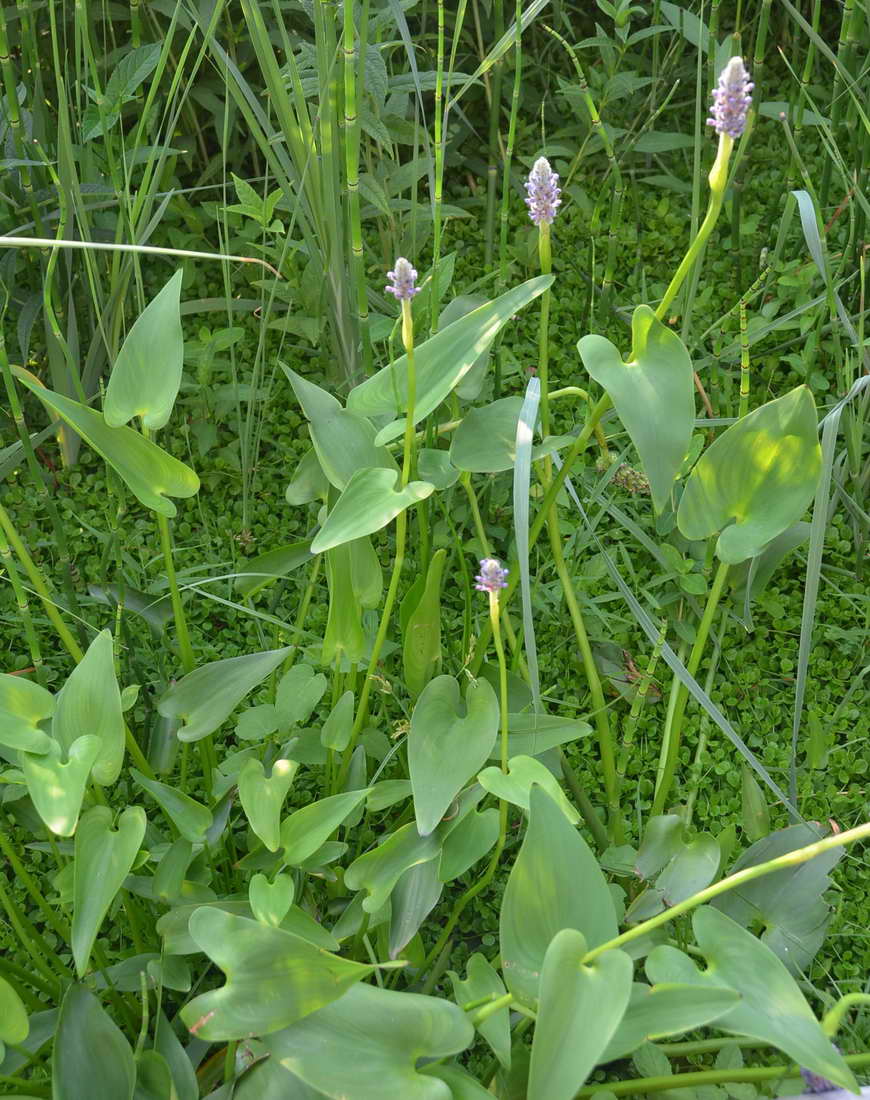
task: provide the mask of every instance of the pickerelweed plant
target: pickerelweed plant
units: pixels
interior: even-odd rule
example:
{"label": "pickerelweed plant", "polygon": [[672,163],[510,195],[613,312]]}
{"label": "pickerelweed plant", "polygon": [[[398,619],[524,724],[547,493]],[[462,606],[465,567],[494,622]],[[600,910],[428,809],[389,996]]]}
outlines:
{"label": "pickerelweed plant", "polygon": [[[224,606],[256,618],[272,648],[203,661],[184,603],[206,583],[178,577],[173,544],[174,501],[200,492],[198,474],[154,440],[174,414],[182,376],[181,271],[151,300],[120,346],[99,408],[50,388],[0,348],[0,363],[17,422],[31,397],[104,460],[118,514],[130,495],[155,517],[166,590],[142,594],[125,583],[121,539],[107,540],[119,583],[99,589],[112,626],[75,636],[75,616],[0,504],[0,556],[14,593],[34,676],[0,674],[0,754],[5,762],[0,847],[14,878],[0,877],[0,901],[19,950],[0,959],[0,1083],[21,1095],[118,1100],[261,1100],[265,1097],[448,1100],[490,1096],[561,1100],[590,1095],[641,1095],[734,1082],[826,1081],[851,1090],[870,1053],[837,1049],[847,1012],[869,1001],[861,992],[811,1007],[805,978],[830,922],[829,877],[848,845],[870,837],[870,824],[843,831],[802,819],[794,784],[784,793],[710,697],[728,617],[749,624],[751,606],[784,556],[808,536],[804,512],[829,506],[815,402],[805,386],[753,408],[747,353],[737,418],[696,420],[695,394],[704,390],[687,347],[667,322],[723,211],[734,144],[743,135],[753,90],[743,60],[732,57],[719,77],[710,121],[718,136],[706,214],[658,305],[635,306],[628,352],[594,332],[578,340],[579,364],[558,361],[563,388],[551,388],[549,316],[561,199],[558,176],[544,156],[535,159],[526,187],[541,273],[479,304],[449,303],[421,340],[414,328],[419,273],[399,256],[384,291],[396,298],[402,353],[339,397],[282,363],[312,440],[286,491],[286,506],[306,510],[307,536],[252,558]],[[663,559],[677,562],[677,597],[644,606],[627,585],[585,514],[593,495],[583,465],[595,446],[602,478],[650,498]],[[585,568],[563,526],[566,503],[598,551],[651,646],[624,703],[611,704],[574,577]],[[531,582],[549,569],[538,543],[544,527],[589,701],[583,717],[548,712],[539,681]],[[697,830],[694,809],[710,722],[726,735],[744,766],[744,803],[754,842],[732,859],[735,836]],[[526,393],[462,409],[481,394],[489,351],[539,299],[538,359]],[[625,775],[660,663],[672,672],[650,814],[639,822]],[[445,588],[463,574],[477,627],[453,665],[441,635]],[[476,476],[515,471],[514,536],[490,526]],[[434,547],[430,526],[437,506],[452,532],[454,500],[467,501],[480,563],[472,584],[464,545]],[[764,1066],[719,1065],[673,1076],[668,1059],[743,1050],[767,1050]],[[309,574],[292,624],[255,601],[306,568]],[[45,678],[43,613],[71,661],[61,685]],[[159,636],[160,660],[138,680],[134,614]],[[556,403],[584,402],[580,430],[552,435]],[[329,211],[331,179],[318,175],[307,198],[314,227]],[[308,613],[322,571],[329,591],[325,629],[311,630]],[[680,771],[686,721],[699,724],[691,770]],[[764,784],[793,821],[771,833]],[[273,57],[267,31],[251,14],[261,63]],[[490,923],[461,924],[476,898]],[[658,1071],[628,1077],[627,1058]],[[518,586],[524,597],[521,618],[511,608]],[[386,592],[380,555],[391,554]]]}

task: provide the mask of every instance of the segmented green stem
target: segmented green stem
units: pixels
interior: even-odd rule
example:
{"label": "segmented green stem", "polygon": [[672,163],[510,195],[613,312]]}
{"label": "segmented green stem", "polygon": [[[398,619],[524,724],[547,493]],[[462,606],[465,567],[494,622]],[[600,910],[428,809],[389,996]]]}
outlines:
{"label": "segmented green stem", "polygon": [[440,305],[439,266],[441,248],[443,184],[446,120],[444,116],[444,100],[443,87],[445,48],[445,23],[444,0],[437,0],[437,37],[436,82],[434,96],[434,135],[435,157],[433,205],[433,242],[432,279],[430,291],[430,331],[433,335],[437,331]]}
{"label": "segmented green stem", "polygon": [[[356,327],[359,334],[364,372],[370,373],[372,365],[372,351],[369,327],[368,300],[365,272],[359,189],[360,124],[357,103],[357,59],[355,47],[354,0],[344,0],[344,14],[342,52],[344,61],[344,135],[346,184],[348,193],[351,247],[351,274],[356,293],[353,297]],[[365,59],[360,48],[359,71],[362,77],[365,70]]]}
{"label": "segmented green stem", "polygon": [[[859,20],[859,12],[855,0],[844,0],[840,25],[837,53],[838,65],[835,69],[831,90],[830,111],[831,132],[835,134],[842,118],[844,97],[842,71],[848,72],[853,48],[857,39],[857,28]],[[820,201],[824,212],[828,203],[833,164],[833,159],[829,155],[825,160],[819,190]]]}
{"label": "segmented green stem", "polygon": [[[503,63],[500,59],[495,65],[489,87],[489,122],[488,145],[486,222],[485,229],[485,265],[488,272],[492,270],[494,251],[495,224],[498,183],[497,165],[500,159],[500,121],[503,75]],[[493,11],[495,40],[499,41],[505,31],[503,0],[495,0]],[[477,15],[477,0],[475,0],[475,14]],[[481,61],[484,53],[481,46]]]}
{"label": "segmented green stem", "polygon": [[750,358],[747,323],[747,316],[745,299],[741,298],[739,305],[741,360],[740,383],[738,418],[744,417],[748,412],[750,389]]}
{"label": "segmented green stem", "polygon": [[522,74],[522,0],[517,0],[516,7],[514,48],[515,66],[507,142],[504,157],[502,179],[502,197],[500,218],[498,278],[497,283],[499,289],[503,288],[507,283],[509,209],[511,188],[510,181],[513,153],[516,135]]}

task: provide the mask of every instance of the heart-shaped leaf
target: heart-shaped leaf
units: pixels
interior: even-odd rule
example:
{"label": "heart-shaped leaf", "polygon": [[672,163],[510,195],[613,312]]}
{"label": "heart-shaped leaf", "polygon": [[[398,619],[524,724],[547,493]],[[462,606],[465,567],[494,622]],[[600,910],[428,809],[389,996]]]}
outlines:
{"label": "heart-shaped leaf", "polygon": [[0,674],[0,743],[10,749],[20,749],[41,755],[50,751],[51,739],[37,724],[52,715],[56,701],[48,690],[22,676]]}
{"label": "heart-shaped leaf", "polygon": [[399,475],[391,470],[379,468],[359,469],[351,478],[312,543],[312,552],[319,553],[380,530],[407,508],[429,497],[435,489],[427,482],[413,481],[403,488],[399,488]]}
{"label": "heart-shaped leaf", "polygon": [[487,681],[481,679],[469,682],[463,707],[458,680],[444,674],[433,679],[423,691],[413,711],[408,739],[408,761],[418,830],[423,837],[432,833],[463,786],[487,759],[498,733],[499,707],[495,693]]}
{"label": "heart-shaped leaf", "polygon": [[521,1003],[534,1007],[538,997],[540,976],[546,952],[556,933],[565,928],[572,928],[582,932],[590,949],[617,936],[617,921],[611,891],[595,857],[578,831],[570,824],[561,808],[540,786],[534,785],[531,790],[529,824],[520,852],[510,873],[503,898],[500,917],[500,936],[502,967],[507,987]]}
{"label": "heart-shaped leaf", "polygon": [[32,802],[39,816],[50,830],[57,835],[67,837],[74,834],[91,769],[100,752],[101,742],[98,736],[86,735],[77,739],[69,749],[67,761],[62,761],[62,750],[59,744],[52,740],[49,752],[42,755],[19,752],[19,762]]}
{"label": "heart-shaped leaf", "polygon": [[285,874],[278,874],[271,883],[264,874],[258,873],[253,876],[249,885],[249,899],[252,911],[257,920],[269,926],[278,927],[285,918],[293,903],[295,888],[292,876]]}
{"label": "heart-shaped leaf", "polygon": [[697,942],[708,963],[708,970],[701,972],[683,952],[669,946],[656,947],[647,958],[646,973],[653,982],[682,982],[706,986],[723,986],[737,991],[742,997],[733,1009],[717,1019],[717,1029],[771,1044],[801,1065],[846,1089],[857,1089],[852,1072],[826,1036],[796,983],[783,964],[767,946],[718,910],[705,906],[694,912],[693,927]]}
{"label": "heart-shaped leaf", "polygon": [[320,467],[328,480],[336,489],[343,490],[356,472],[363,469],[380,467],[397,472],[396,461],[385,446],[376,446],[374,442],[376,431],[371,422],[358,412],[345,408],[329,393],[282,365],[284,372],[289,380],[309,422],[309,430]]}
{"label": "heart-shaped leaf", "polygon": [[282,822],[280,832],[280,841],[286,863],[294,866],[302,863],[316,852],[345,820],[365,799],[368,793],[368,787],[335,795],[315,802],[296,811]]}
{"label": "heart-shaped leaf", "polygon": [[129,331],[116,360],[107,385],[104,403],[104,415],[107,425],[115,428],[126,424],[135,417],[141,418],[144,428],[153,431],[162,428],[168,422],[181,383],[183,362],[183,336],[180,311],[180,298],[183,270],[179,269],[145,308]]}
{"label": "heart-shaped leaf", "polygon": [[17,369],[15,373],[23,384],[33,392],[48,409],[67,423],[115,470],[139,501],[151,510],[171,518],[178,510],[168,497],[185,498],[198,493],[200,482],[195,472],[129,427],[110,427],[100,413],[69,398],[46,389],[28,372]]}
{"label": "heart-shaped leaf", "polygon": [[811,391],[804,385],[756,409],[731,426],[705,451],[689,475],[676,516],[681,533],[688,539],[705,539],[720,531],[716,551],[721,560],[732,565],[759,554],[765,545],[782,533],[802,516],[813,496],[821,467],[821,452],[815,406]]}
{"label": "heart-shaped leaf", "polygon": [[113,784],[118,777],[123,764],[125,748],[125,730],[120,692],[115,674],[112,636],[108,630],[103,630],[94,638],[82,659],[70,675],[57,697],[51,732],[65,751],[83,734],[96,735],[100,741],[100,750],[92,769],[94,780],[102,785]]}
{"label": "heart-shaped leaf", "polygon": [[648,305],[638,305],[632,316],[633,359],[625,363],[617,347],[600,335],[587,335],[578,342],[578,350],[586,370],[607,392],[637,451],[649,481],[654,508],[661,512],[668,498],[674,481],[688,452],[694,425],[693,368],[689,354],[679,337],[660,322]]}
{"label": "heart-shaped leaf", "polygon": [[[420,1059],[443,1059],[464,1050],[473,1040],[474,1031],[465,1014],[456,1006],[444,1000],[412,993],[398,993],[361,982],[327,1007],[275,1035],[269,1035],[263,1040],[273,1059],[298,1078],[330,1097],[351,1097],[355,1100],[448,1100],[453,1095],[450,1088],[436,1078],[421,1075],[416,1068]],[[281,1095],[292,1095],[289,1089]]]}
{"label": "heart-shaped leaf", "polygon": [[102,1007],[95,995],[81,985],[73,984],[68,988],[61,1005],[52,1057],[52,1100],[93,1100],[96,1081],[101,1095],[118,1100],[132,1100],[136,1078],[136,1069],[132,1051],[123,1034]]}
{"label": "heart-shaped leaf", "polygon": [[[486,997],[495,1000],[505,995],[506,990],[497,972],[482,954],[475,953],[468,960],[465,980],[461,980],[456,972],[448,971],[453,987],[455,1001],[460,1007],[468,1003],[481,1001]],[[506,1006],[486,1017],[477,1027],[502,1066],[509,1070],[511,1061],[510,1009]]]}
{"label": "heart-shaped leaf", "polygon": [[[450,460],[457,470],[484,473],[494,473],[512,469],[516,460],[516,446],[517,424],[524,399],[521,395],[503,398],[483,407],[471,409],[465,416],[453,436],[450,451]],[[549,437],[531,450],[533,461],[548,455],[572,442],[572,436]]]}
{"label": "heart-shaped leaf", "polygon": [[[552,285],[553,276],[540,276],[524,283],[461,317],[415,348],[416,403],[413,418],[415,424],[433,412],[456,386],[479,358],[489,349],[499,332],[511,317]],[[403,355],[352,390],[348,397],[347,407],[369,418],[380,416],[403,417],[407,411],[407,357]],[[405,420],[400,418],[379,434],[378,441],[383,444],[402,435],[405,429]]]}
{"label": "heart-shaped leaf", "polygon": [[631,993],[633,966],[631,958],[621,950],[606,951],[589,964],[581,963],[588,947],[582,933],[572,928],[564,928],[555,935],[546,952],[541,973],[539,1005],[531,1054],[528,1100],[572,1100],[602,1055],[624,1015]]}
{"label": "heart-shaped leaf", "polygon": [[395,831],[380,845],[356,859],[345,873],[345,885],[352,890],[366,889],[368,895],[363,901],[363,908],[368,913],[375,913],[386,903],[396,883],[406,870],[416,865],[436,858],[440,850],[440,842],[436,833],[424,837],[419,835],[415,823],[411,822]]}
{"label": "heart-shaped leaf", "polygon": [[230,1040],[268,1034],[290,1025],[339,997],[351,986],[373,971],[373,967],[340,958],[291,933],[213,908],[201,907],[190,916],[189,932],[199,946],[226,974],[226,985],[197,996],[180,1011],[181,1018],[192,1033],[208,1041]]}
{"label": "heart-shaped leaf", "polygon": [[151,780],[135,769],[131,768],[130,773],[137,784],[152,796],[185,839],[192,843],[202,843],[208,830],[212,824],[212,814],[207,808],[183,792],[173,787],[155,780]]}
{"label": "heart-shaped leaf", "polygon": [[298,766],[294,761],[279,759],[273,763],[270,776],[266,778],[261,760],[251,759],[245,763],[238,777],[238,790],[241,804],[252,830],[270,851],[277,852],[280,846],[280,816],[284,800],[293,782]]}
{"label": "heart-shaped leaf", "polygon": [[133,865],[145,834],[146,816],[141,807],[129,806],[119,817],[117,829],[112,828],[112,812],[107,806],[95,806],[82,817],[75,838],[73,915],[71,945],[78,975],[82,977],[86,972],[93,944],[108,909]]}
{"label": "heart-shaped leaf", "polygon": [[541,761],[525,756],[517,756],[508,761],[508,773],[503,773],[499,767],[489,767],[480,772],[477,778],[480,785],[486,790],[497,797],[528,810],[530,802],[530,793],[534,785],[541,787],[561,808],[567,819],[573,824],[578,824],[579,814],[568,800],[555,777]]}
{"label": "heart-shaped leaf", "polygon": [[212,662],[197,669],[182,678],[165,692],[158,704],[158,711],[163,717],[183,719],[185,724],[177,731],[180,741],[196,741],[212,733],[221,726],[242,699],[278,667],[292,651],[292,646]]}

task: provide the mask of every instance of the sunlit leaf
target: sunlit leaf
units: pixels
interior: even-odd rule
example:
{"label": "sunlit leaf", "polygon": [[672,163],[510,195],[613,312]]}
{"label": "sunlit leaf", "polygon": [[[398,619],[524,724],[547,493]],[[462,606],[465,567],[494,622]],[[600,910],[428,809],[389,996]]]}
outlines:
{"label": "sunlit leaf", "polygon": [[10,749],[22,749],[35,754],[44,754],[50,750],[51,740],[47,734],[39,728],[39,723],[53,714],[56,700],[48,690],[22,676],[0,673],[0,743]]}
{"label": "sunlit leaf", "polygon": [[[415,347],[416,400],[413,418],[415,425],[437,408],[475,363],[490,347],[501,329],[511,317],[552,285],[553,276],[541,276],[524,283],[461,317]],[[404,417],[407,410],[407,359],[404,355],[351,390],[347,407],[367,417]],[[404,418],[395,421],[386,432],[380,432],[379,441],[385,443],[401,435],[405,429]]]}
{"label": "sunlit leaf", "polygon": [[252,830],[271,852],[279,851],[280,843],[280,816],[285,798],[293,782],[298,766],[294,761],[279,759],[273,763],[269,777],[265,776],[263,765],[259,759],[249,759],[245,764],[238,776],[238,790],[241,804]]}
{"label": "sunlit leaf", "polygon": [[[450,451],[450,460],[457,469],[471,472],[494,473],[512,469],[516,459],[516,446],[517,424],[524,399],[520,396],[511,396],[469,411],[453,435]],[[531,450],[534,461],[572,443],[572,436],[548,437]]]}
{"label": "sunlit leaf", "polygon": [[731,426],[704,452],[688,478],[677,513],[679,529],[687,539],[705,539],[719,532],[716,551],[723,563],[736,564],[761,553],[765,546],[799,519],[813,497],[822,462],[815,405],[809,388],[803,386],[754,410]]}
{"label": "sunlit leaf", "polygon": [[73,836],[92,767],[100,752],[101,742],[98,736],[86,735],[77,739],[70,748],[63,762],[61,746],[55,741],[51,740],[49,753],[40,755],[20,751],[19,762],[32,802],[41,819],[52,832],[61,836]]}
{"label": "sunlit leaf", "polygon": [[264,874],[258,873],[252,877],[249,887],[249,899],[254,916],[260,922],[277,928],[284,919],[293,903],[295,889],[293,877],[288,874],[277,874],[271,883]]}
{"label": "sunlit leaf", "polygon": [[327,1007],[279,1033],[266,1036],[264,1042],[272,1057],[291,1073],[330,1097],[351,1097],[355,1100],[449,1100],[453,1093],[444,1082],[420,1074],[417,1069],[418,1060],[444,1058],[464,1050],[473,1039],[473,1027],[461,1010],[446,1000],[410,993],[400,993],[360,982]]}
{"label": "sunlit leaf", "polygon": [[83,734],[98,736],[100,742],[100,750],[92,770],[94,780],[102,785],[113,784],[118,777],[123,764],[125,747],[125,731],[120,692],[115,674],[112,636],[108,630],[103,630],[94,638],[81,661],[72,672],[56,698],[56,707],[51,732],[65,751]]}
{"label": "sunlit leaf", "polygon": [[284,850],[285,861],[291,865],[301,864],[314,854],[367,796],[369,790],[365,788],[334,795],[312,803],[294,812],[282,822],[280,830],[280,843]]}
{"label": "sunlit leaf", "polygon": [[525,756],[520,756],[509,759],[508,772],[504,773],[498,767],[489,767],[480,772],[477,778],[481,786],[492,794],[528,811],[531,790],[534,784],[545,790],[553,801],[559,805],[568,820],[575,825],[579,820],[579,813],[569,801],[561,788],[557,779],[541,761]]}
{"label": "sunlit leaf", "polygon": [[500,938],[502,967],[507,987],[519,1001],[533,1007],[537,1003],[540,977],[546,951],[557,932],[565,928],[572,928],[582,932],[590,949],[617,936],[617,921],[611,891],[595,857],[578,831],[570,824],[561,808],[539,785],[531,789],[529,824],[522,846],[511,871],[505,890],[500,915]]}
{"label": "sunlit leaf", "polygon": [[4,978],[0,977],[0,1042],[11,1045],[20,1045],[27,1039],[30,1028],[27,1011],[16,989]]}

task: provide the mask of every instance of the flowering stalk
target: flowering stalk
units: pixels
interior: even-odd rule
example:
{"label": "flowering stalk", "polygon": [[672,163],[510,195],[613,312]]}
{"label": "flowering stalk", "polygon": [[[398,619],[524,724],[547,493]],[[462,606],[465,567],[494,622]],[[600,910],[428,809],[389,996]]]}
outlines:
{"label": "flowering stalk", "polygon": [[[414,331],[411,301],[419,291],[416,282],[418,274],[406,258],[401,257],[396,260],[395,270],[388,272],[389,282],[384,290],[394,295],[402,306],[402,337],[407,363],[407,390],[406,417],[401,484],[403,488],[408,484],[413,469],[415,436],[414,427],[414,412],[416,401],[416,382],[414,360]],[[396,546],[392,572],[378,629],[369,660],[369,674],[364,679],[356,715],[349,742],[345,750],[335,789],[340,791],[348,775],[354,749],[367,717],[372,680],[387,633],[391,614],[397,595],[400,578],[404,563],[407,534],[407,508],[396,517]]]}
{"label": "flowering stalk", "polygon": [[[573,589],[573,584],[564,556],[559,528],[555,493],[551,496],[548,490],[543,511],[545,517],[554,561],[572,622],[593,704],[611,826],[615,842],[620,843],[623,838],[621,819],[618,809],[618,787],[613,740],[605,698],[580,607]],[[526,184],[526,202],[531,220],[539,229],[539,255],[542,273],[549,274],[551,269],[551,249],[550,228],[561,203],[558,176],[544,157],[535,162]],[[548,349],[549,292],[544,293],[542,303],[539,336],[539,374],[541,382],[541,425],[544,436],[549,435]],[[544,464],[543,483],[548,489],[554,484],[549,459]]]}
{"label": "flowering stalk", "polygon": [[[561,202],[558,175],[554,172],[546,158],[542,157],[535,162],[526,183],[527,196],[525,200],[531,221],[538,227],[538,244],[540,265],[542,274],[550,274],[552,270],[550,228]],[[542,294],[539,336],[539,351],[538,372],[541,382],[541,420],[543,436],[549,435],[548,352],[548,339],[550,296],[549,288]]]}
{"label": "flowering stalk", "polygon": [[753,86],[741,57],[732,57],[722,72],[713,93],[714,102],[707,122],[720,135],[716,158],[709,174],[710,197],[707,212],[695,238],[674,275],[656,311],[657,319],[662,320],[685,279],[704,247],[721,212],[728,175],[728,166],[734,142],[745,130]]}
{"label": "flowering stalk", "polygon": [[[501,566],[499,559],[485,558],[480,560],[480,572],[475,578],[475,589],[489,594],[489,621],[499,666],[500,698],[500,760],[502,773],[507,774],[509,741],[508,718],[508,694],[507,667],[500,627],[500,591],[508,587],[508,569]],[[465,891],[457,901],[437,941],[425,959],[422,970],[427,972],[441,955],[459,918],[469,902],[486,888],[494,878],[506,841],[508,814],[508,805],[506,799],[499,799],[499,832],[495,847],[486,870],[474,884]],[[429,985],[434,976],[431,971],[423,992],[431,992]]]}

